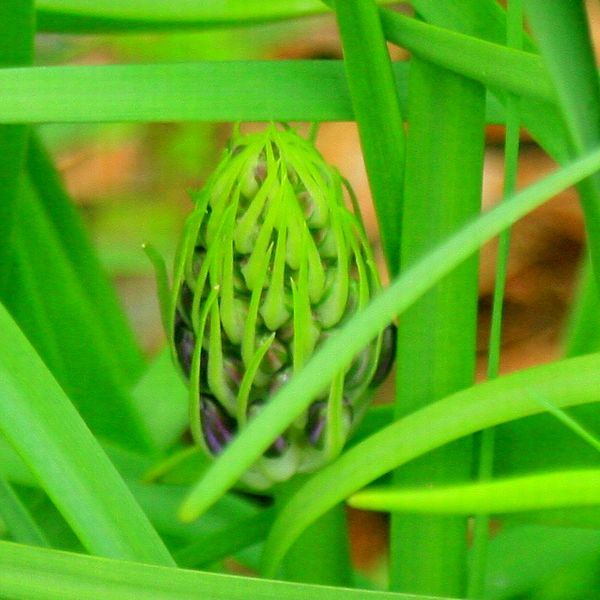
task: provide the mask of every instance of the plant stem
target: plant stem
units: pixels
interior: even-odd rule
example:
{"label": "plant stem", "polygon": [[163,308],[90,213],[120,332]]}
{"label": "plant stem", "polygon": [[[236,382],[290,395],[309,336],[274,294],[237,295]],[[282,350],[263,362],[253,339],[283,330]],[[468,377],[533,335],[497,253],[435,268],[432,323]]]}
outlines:
{"label": "plant stem", "polygon": [[[439,241],[452,233],[480,211],[483,153],[484,89],[480,84],[413,57],[410,76],[409,133],[408,137],[401,263],[405,270]],[[445,278],[402,317],[398,332],[396,418],[401,417],[473,383],[477,308],[477,257],[471,258]],[[446,517],[392,514],[390,583],[393,590],[447,596],[463,595],[466,581],[466,518]],[[471,473],[472,441],[468,437],[407,465],[395,473],[395,480],[400,486],[465,481]]]}
{"label": "plant stem", "polygon": [[[503,307],[507,275],[511,231],[509,227],[500,234],[496,267],[496,276],[493,299],[489,347],[487,376],[490,381],[498,377],[500,370],[500,361]],[[474,521],[473,540],[467,595],[470,598],[483,598],[485,588],[489,530],[489,514],[477,514]],[[506,100],[507,123],[506,128],[503,196],[507,197],[515,191],[518,163],[520,126],[519,99],[507,93]],[[482,481],[490,479],[493,473],[495,434],[494,429],[486,429],[480,436],[480,445],[479,462],[477,477]],[[523,20],[522,0],[510,0],[508,6],[507,31],[507,46],[520,50],[523,42],[522,24]]]}
{"label": "plant stem", "polygon": [[[339,504],[322,516],[314,523],[306,529],[290,549],[282,564],[283,575],[286,580],[305,583],[312,583],[325,585],[348,586],[353,585],[349,545],[344,504]],[[276,508],[280,510],[294,494],[307,480],[307,476],[297,475],[293,479],[278,486],[275,495]]]}

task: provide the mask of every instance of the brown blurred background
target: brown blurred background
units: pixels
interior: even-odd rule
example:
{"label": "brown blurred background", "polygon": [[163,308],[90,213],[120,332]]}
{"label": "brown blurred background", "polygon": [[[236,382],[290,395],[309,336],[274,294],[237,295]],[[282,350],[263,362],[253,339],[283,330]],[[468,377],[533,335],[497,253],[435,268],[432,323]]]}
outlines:
{"label": "brown blurred background", "polygon": [[[185,190],[200,186],[215,163],[230,128],[228,124],[164,124],[64,125],[42,127],[43,134],[53,151],[72,197],[80,207],[108,273],[113,278],[141,345],[150,357],[164,345],[152,271],[140,247],[144,241],[151,241],[171,260],[183,220],[191,206]],[[513,232],[507,288],[502,349],[502,370],[506,372],[558,358],[567,309],[572,301],[583,244],[583,224],[575,193],[570,189],[518,223]],[[95,64],[129,62],[168,62],[190,60],[226,60],[240,58],[340,58],[341,52],[333,18],[325,16],[286,24],[276,24],[245,30],[197,33],[70,37],[41,35],[38,45],[38,64]],[[347,123],[323,123],[317,141],[322,153],[350,179],[361,202],[368,232],[382,263],[375,220],[355,125]],[[495,264],[496,242],[486,245],[481,254],[478,375],[484,377]],[[503,179],[503,128],[491,125],[486,132],[487,143],[482,203],[487,208],[501,199]],[[384,540],[385,523],[379,518],[351,513],[358,563],[376,569]],[[526,186],[554,168],[554,164],[526,135],[522,136],[518,186]],[[600,4],[588,1],[595,40],[600,36]],[[388,384],[380,394],[382,402],[388,399],[392,388]],[[395,59],[407,58],[401,50],[390,48]]]}

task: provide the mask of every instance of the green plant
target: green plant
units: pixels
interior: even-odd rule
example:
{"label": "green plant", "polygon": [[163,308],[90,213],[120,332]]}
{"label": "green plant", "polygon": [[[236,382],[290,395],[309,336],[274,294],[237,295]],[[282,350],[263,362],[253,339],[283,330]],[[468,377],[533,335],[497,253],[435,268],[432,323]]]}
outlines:
{"label": "green plant", "polygon": [[[600,279],[600,90],[583,2],[508,1],[507,12],[493,0],[412,1],[417,18],[405,16],[371,0],[224,2],[191,0],[166,8],[150,1],[7,0],[0,5],[0,396],[0,596],[12,598],[238,597],[509,598],[593,598],[599,596],[600,531],[598,480],[600,353],[595,285]],[[244,406],[258,394],[257,381],[244,377],[231,409],[242,427],[214,461],[181,441],[189,425],[185,386],[165,354],[146,364],[78,215],[34,126],[42,123],[236,121],[356,121],[392,283],[381,291],[372,264],[358,221],[336,201],[355,235],[347,237],[356,259],[355,283],[371,282],[353,314],[330,319],[336,332],[321,343],[292,344],[282,348],[295,373],[246,424]],[[499,377],[502,300],[511,225],[560,191],[577,184],[585,219],[589,264],[567,336],[568,359]],[[344,53],[344,61],[217,61],[91,66],[32,66],[35,34],[201,31],[233,27],[246,31],[268,21],[285,22],[334,10]],[[328,429],[326,464],[262,495],[239,494],[239,481],[327,389],[334,408],[343,408],[341,377],[366,348],[375,349],[357,396],[361,401],[374,371],[381,332],[399,317],[395,405],[365,408],[365,417],[342,450],[347,431]],[[263,360],[254,343],[256,319],[236,330],[236,318],[258,301],[213,318],[215,296],[227,289],[228,248],[214,245],[228,217],[242,215],[208,197],[212,185],[241,186],[228,200],[254,202],[260,193],[224,162],[196,200],[211,203],[211,218],[193,212],[164,318],[177,357],[176,312],[199,339],[205,313],[213,357],[240,358],[217,348],[216,323],[238,338],[246,373],[256,374]],[[343,501],[360,507],[392,512],[388,583],[357,572],[349,559]],[[474,386],[477,253],[485,242],[502,233],[487,381]],[[505,200],[493,209],[479,213],[485,123],[506,123]],[[310,307],[300,305],[328,277],[308,255],[292,284],[267,288],[278,296],[269,317],[276,319],[288,293],[299,330],[310,330]],[[520,125],[560,164],[554,173],[523,190],[514,192]],[[266,577],[289,579],[283,584],[227,574],[229,556]],[[411,50],[410,64],[389,62],[386,40]],[[294,177],[264,150],[280,181]],[[489,533],[489,515],[500,515],[503,528],[496,536]],[[216,366],[204,389],[221,394]],[[201,371],[201,344],[196,345],[190,373]],[[223,259],[222,278],[207,258],[212,251]],[[182,282],[196,286],[187,313]],[[190,394],[197,408],[199,376],[191,376]],[[273,126],[251,140],[285,134]],[[201,437],[197,409],[190,422],[196,436]],[[469,519],[475,523],[472,545],[467,544]],[[167,277],[151,249],[161,275],[163,297]],[[533,39],[523,32],[523,8]],[[193,271],[199,257],[208,268]],[[205,254],[196,249],[199,231]]]}

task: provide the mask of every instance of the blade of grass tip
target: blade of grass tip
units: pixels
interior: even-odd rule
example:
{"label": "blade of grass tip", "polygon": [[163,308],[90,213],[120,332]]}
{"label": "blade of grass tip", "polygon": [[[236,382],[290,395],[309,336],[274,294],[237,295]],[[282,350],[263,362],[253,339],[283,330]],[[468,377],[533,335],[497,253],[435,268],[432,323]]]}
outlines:
{"label": "blade of grass tip", "polygon": [[95,311],[102,322],[104,331],[111,341],[113,350],[117,356],[121,371],[127,381],[132,382],[141,374],[144,364],[140,351],[115,292],[104,271],[93,248],[81,218],[66,191],[59,175],[39,136],[32,131],[29,143],[27,158],[27,170],[39,198],[75,271],[84,291],[94,306]]}
{"label": "blade of grass tip", "polygon": [[597,387],[600,378],[599,365],[600,355],[589,355],[519,372],[468,388],[419,410],[393,423],[355,446],[311,478],[287,504],[277,517],[266,543],[264,555],[268,561],[263,567],[265,573],[272,574],[287,550],[300,532],[333,505],[390,471],[445,444],[479,430],[541,412],[542,407],[526,394],[532,386],[561,407],[598,402]]}
{"label": "blade of grass tip", "polygon": [[49,547],[50,545],[44,534],[38,526],[27,508],[21,501],[8,481],[0,476],[0,516],[4,522],[12,539],[17,542],[24,544]]}
{"label": "blade of grass tip", "polygon": [[[0,298],[6,298],[9,292],[9,278],[12,255],[12,247],[11,243],[18,210],[18,187],[20,176],[24,166],[28,132],[28,126],[19,124],[9,125],[0,124],[0,198]],[[33,0],[6,0],[0,4],[0,68],[30,64],[33,60],[33,42],[35,30]]]}
{"label": "blade of grass tip", "polygon": [[528,393],[547,410],[551,414],[557,418],[562,423],[571,430],[583,440],[596,450],[600,451],[600,440],[588,431],[585,428],[566,412],[562,410],[543,396],[532,390]]}
{"label": "blade of grass tip", "polygon": [[[480,212],[484,142],[485,89],[480,84],[413,56],[410,75],[409,121],[402,230],[401,267],[407,269],[439,242],[458,230]],[[472,256],[442,280],[405,313],[398,326],[395,416],[399,418],[449,394],[469,386],[474,383],[478,285],[478,256]],[[465,518],[400,514],[392,514],[390,544],[390,587],[397,591],[455,596],[463,596],[466,585],[467,559],[467,522]],[[472,471],[472,439],[466,438],[402,468],[394,474],[394,481],[403,486],[436,485],[469,479]]]}
{"label": "blade of grass tip", "polygon": [[344,63],[353,109],[359,132],[362,150],[378,220],[383,247],[390,274],[395,275],[399,269],[402,203],[405,153],[405,139],[402,115],[390,60],[376,4],[371,0],[339,0],[333,1],[344,54]]}
{"label": "blade of grass tip", "polygon": [[0,344],[0,432],[25,462],[86,548],[91,552],[101,555],[166,565],[174,564],[166,548],[112,465],[71,403],[6,310],[0,304],[0,329],[3,333]]}
{"label": "blade of grass tip", "polygon": [[350,364],[352,358],[376,336],[379,331],[416,301],[430,288],[492,237],[557,193],[600,168],[600,149],[575,161],[509,198],[503,203],[475,219],[435,248],[396,279],[365,308],[353,317],[313,355],[302,371],[287,384],[228,446],[203,477],[194,485],[180,511],[181,519],[188,521],[194,520],[225,493],[271,444],[308,406],[344,364]]}
{"label": "blade of grass tip", "polygon": [[[600,86],[584,3],[580,1],[549,4],[540,0],[525,0],[524,4],[530,24],[555,87],[558,101],[572,141],[575,155],[580,155],[600,143]],[[596,174],[583,182],[578,185],[585,221],[589,250],[597,286],[600,282],[600,175]]]}
{"label": "blade of grass tip", "polygon": [[467,515],[483,512],[490,514],[499,514],[571,507],[600,506],[600,470],[586,469],[588,470],[573,470],[531,475],[502,480],[496,480],[452,486],[444,486],[436,489],[426,488],[409,489],[388,487],[368,489],[350,497],[348,503],[355,508],[385,512],[394,511],[401,511],[430,514],[460,514]]}
{"label": "blade of grass tip", "polygon": [[124,561],[120,561],[18,545],[10,542],[0,542],[0,593],[6,597],[36,600],[129,600],[136,598],[159,600],[187,600],[191,598],[226,598],[230,600],[246,600],[250,597],[265,600],[379,600],[445,600],[384,592],[339,588],[263,580],[255,578],[159,567]]}
{"label": "blade of grass tip", "polygon": [[[510,228],[501,233],[498,245],[496,265],[496,276],[494,289],[488,355],[487,377],[492,380],[499,375],[503,308],[510,246]],[[468,598],[482,598],[485,591],[486,568],[489,537],[489,515],[480,513],[475,516],[472,548],[470,559],[467,593]],[[515,192],[518,164],[520,127],[519,99],[511,94],[506,95],[506,111],[507,119],[505,137],[504,164],[504,198]],[[506,40],[508,47],[519,49],[523,46],[523,12],[521,0],[509,0],[507,8],[507,31]],[[491,429],[483,432],[480,436],[480,447],[477,477],[481,482],[490,479],[493,471],[495,432]]]}

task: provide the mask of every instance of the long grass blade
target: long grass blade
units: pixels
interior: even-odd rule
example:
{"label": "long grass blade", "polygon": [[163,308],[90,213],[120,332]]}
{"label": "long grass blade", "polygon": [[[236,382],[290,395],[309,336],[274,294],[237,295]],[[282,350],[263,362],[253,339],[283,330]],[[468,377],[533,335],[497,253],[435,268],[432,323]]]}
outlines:
{"label": "long grass blade", "polygon": [[511,479],[490,481],[452,486],[443,486],[436,489],[372,488],[358,493],[350,497],[348,501],[349,505],[359,509],[389,512],[394,511],[405,511],[411,513],[436,514],[453,514],[468,515],[482,512],[495,514],[569,507],[594,506],[600,505],[600,470],[579,470],[537,474]]}
{"label": "long grass blade", "polygon": [[0,595],[16,599],[33,600],[128,600],[134,598],[142,600],[190,600],[200,598],[226,598],[230,600],[246,600],[250,597],[265,600],[354,600],[445,600],[410,595],[262,580],[253,578],[158,567],[123,561],[118,561],[49,550],[42,550],[7,542],[0,542]]}
{"label": "long grass blade", "polygon": [[[276,120],[347,121],[355,118],[341,61],[296,61],[232,61],[179,64],[144,65],[76,66],[14,68],[0,70],[0,87],[5,91],[0,98],[0,122],[9,123],[152,121],[269,121]],[[406,63],[393,63],[400,102],[406,99]],[[501,122],[503,113],[493,98],[489,105],[489,121]],[[270,102],[263,102],[267,95]]]}

